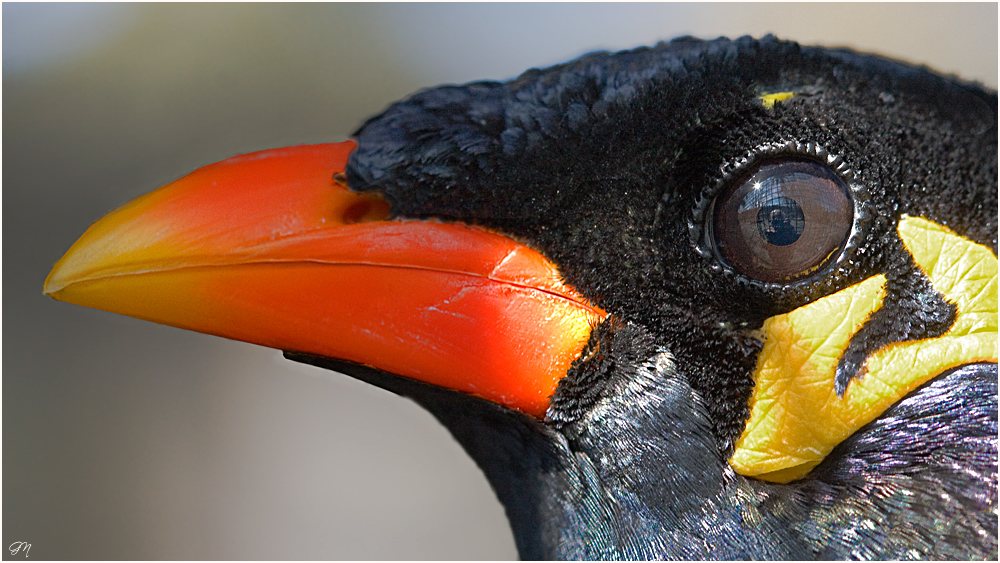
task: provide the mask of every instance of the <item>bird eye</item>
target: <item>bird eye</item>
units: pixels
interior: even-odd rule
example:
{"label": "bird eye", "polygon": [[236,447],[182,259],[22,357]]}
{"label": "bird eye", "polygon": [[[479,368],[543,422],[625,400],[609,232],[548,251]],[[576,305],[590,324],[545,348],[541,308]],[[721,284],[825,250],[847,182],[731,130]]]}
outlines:
{"label": "bird eye", "polygon": [[722,192],[713,205],[711,230],[713,243],[720,257],[737,272],[763,282],[788,282],[811,274],[828,262],[844,246],[853,224],[853,205],[848,185],[828,167],[812,160],[793,160],[763,164],[751,170],[742,182],[737,182],[733,188]]}

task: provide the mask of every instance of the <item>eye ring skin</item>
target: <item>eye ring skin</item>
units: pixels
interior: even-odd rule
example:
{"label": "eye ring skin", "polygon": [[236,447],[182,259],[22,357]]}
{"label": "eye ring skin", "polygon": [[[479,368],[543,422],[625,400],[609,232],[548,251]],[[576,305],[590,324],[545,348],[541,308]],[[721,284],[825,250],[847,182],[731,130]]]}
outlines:
{"label": "eye ring skin", "polygon": [[[763,145],[752,151],[749,155],[721,168],[721,175],[712,188],[706,191],[693,207],[691,219],[688,224],[690,237],[697,253],[704,259],[711,270],[772,293],[784,293],[809,288],[819,279],[830,276],[851,260],[863,241],[872,217],[869,207],[867,190],[856,178],[855,173],[841,157],[833,154],[818,144],[788,141]],[[853,223],[845,241],[839,251],[814,271],[792,280],[779,282],[763,281],[755,279],[738,272],[720,256],[713,240],[711,219],[718,196],[758,166],[782,159],[810,160],[828,168],[847,185],[849,197],[853,203]]]}

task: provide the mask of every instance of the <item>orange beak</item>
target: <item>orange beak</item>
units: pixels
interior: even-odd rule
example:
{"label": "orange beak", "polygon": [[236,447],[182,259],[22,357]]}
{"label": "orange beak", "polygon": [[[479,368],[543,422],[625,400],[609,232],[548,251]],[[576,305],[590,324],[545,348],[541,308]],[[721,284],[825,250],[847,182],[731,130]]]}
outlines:
{"label": "orange beak", "polygon": [[343,171],[354,142],[294,147],[238,156],[204,168],[117,209],[93,224],[59,261],[45,282],[44,292],[57,299],[164,324],[276,348],[358,362],[394,374],[473,394],[541,418],[558,383],[582,350],[593,327],[607,315],[561,282],[557,268],[537,251],[501,235],[467,225],[390,218],[390,205],[377,195],[353,193],[334,177]]}

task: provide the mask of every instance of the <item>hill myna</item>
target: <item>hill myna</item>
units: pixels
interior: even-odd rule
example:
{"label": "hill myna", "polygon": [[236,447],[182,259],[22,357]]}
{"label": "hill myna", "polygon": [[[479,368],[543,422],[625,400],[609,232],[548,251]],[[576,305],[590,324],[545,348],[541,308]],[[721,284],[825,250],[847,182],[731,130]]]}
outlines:
{"label": "hill myna", "polygon": [[262,151],[215,163],[115,210],[90,227],[46,279],[44,292],[57,299],[283,350],[287,358],[345,373],[418,401],[442,422],[481,467],[507,511],[522,558],[650,559],[997,558],[997,94],[976,85],[882,58],[785,42],[772,38],[702,41],[687,38],[622,53],[597,53],[505,82],[482,82],[423,90],[368,121],[346,142]]}

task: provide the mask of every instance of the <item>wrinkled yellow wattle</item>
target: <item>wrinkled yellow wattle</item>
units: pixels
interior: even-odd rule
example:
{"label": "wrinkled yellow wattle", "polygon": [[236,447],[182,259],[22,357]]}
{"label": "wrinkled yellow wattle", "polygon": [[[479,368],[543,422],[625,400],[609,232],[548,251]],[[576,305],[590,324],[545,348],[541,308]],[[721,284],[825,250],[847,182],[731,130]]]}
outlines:
{"label": "wrinkled yellow wattle", "polygon": [[884,294],[885,276],[878,275],[791,312],[768,319],[764,324],[765,342],[755,373],[756,386],[750,402],[751,416],[729,462],[738,473],[776,482],[787,482],[803,477],[822,460],[834,447],[913,390],[948,369],[973,362],[997,362],[997,289],[998,261],[992,251],[926,219],[904,216],[897,229],[906,247],[936,289],[958,307],[954,326],[940,337],[890,345],[870,355],[862,371],[864,377],[852,379],[842,399],[834,391],[834,376],[839,357],[870,314],[880,308]]}
{"label": "wrinkled yellow wattle", "polygon": [[759,97],[763,106],[769,109],[773,107],[776,102],[785,100],[791,98],[795,95],[794,92],[779,92],[775,93],[765,94]]}

